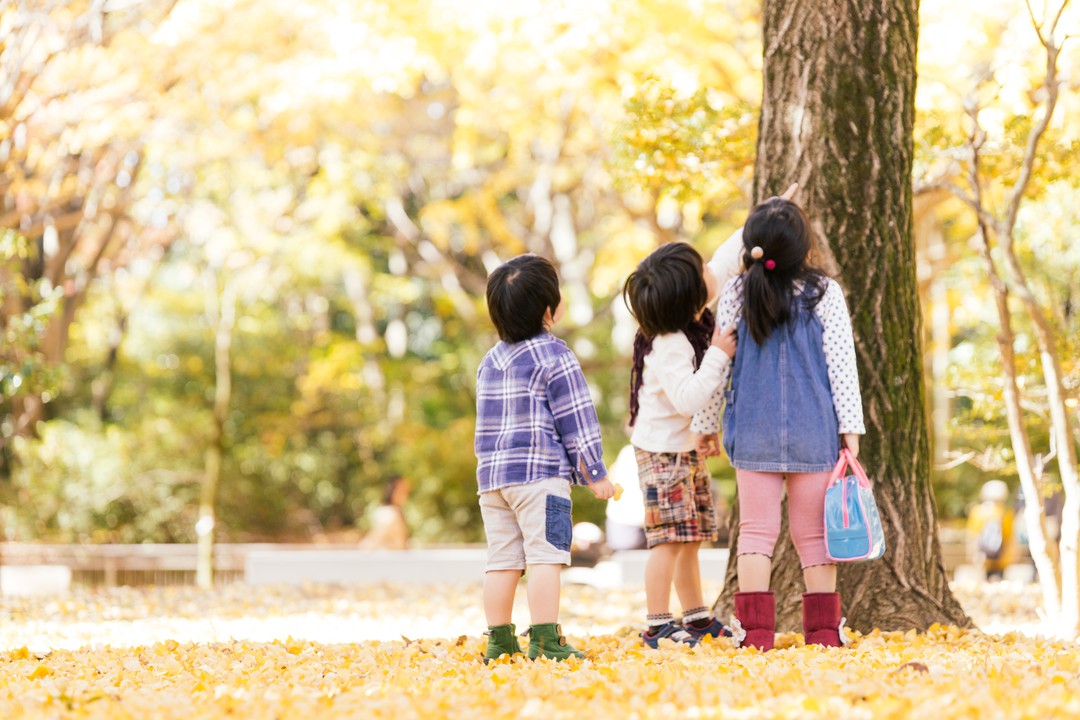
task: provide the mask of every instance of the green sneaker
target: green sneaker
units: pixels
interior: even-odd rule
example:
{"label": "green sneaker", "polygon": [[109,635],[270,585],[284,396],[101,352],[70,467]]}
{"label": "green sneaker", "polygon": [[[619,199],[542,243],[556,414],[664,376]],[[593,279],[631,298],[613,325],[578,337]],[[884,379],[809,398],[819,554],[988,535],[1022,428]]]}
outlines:
{"label": "green sneaker", "polygon": [[542,657],[561,661],[570,657],[584,659],[587,655],[568,644],[559,624],[555,623],[532,624],[528,632],[530,639],[528,651],[528,657],[533,660],[538,657]]}
{"label": "green sneaker", "polygon": [[496,626],[490,626],[485,634],[489,637],[484,660],[485,664],[506,654],[510,655],[523,653],[517,638],[515,625],[511,624]]}

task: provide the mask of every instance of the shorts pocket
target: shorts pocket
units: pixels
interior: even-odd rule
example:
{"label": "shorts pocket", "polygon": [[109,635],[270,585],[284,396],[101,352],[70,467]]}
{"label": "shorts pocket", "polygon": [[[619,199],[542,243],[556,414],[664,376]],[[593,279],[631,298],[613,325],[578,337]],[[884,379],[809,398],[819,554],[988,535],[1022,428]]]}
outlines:
{"label": "shorts pocket", "polygon": [[686,482],[688,478],[684,475],[673,474],[657,485],[657,500],[659,520],[661,525],[670,525],[684,523],[694,519],[696,515],[695,500],[692,483]]}
{"label": "shorts pocket", "polygon": [[570,551],[572,539],[572,503],[570,499],[548,494],[546,498],[546,540],[556,548],[563,551]]}

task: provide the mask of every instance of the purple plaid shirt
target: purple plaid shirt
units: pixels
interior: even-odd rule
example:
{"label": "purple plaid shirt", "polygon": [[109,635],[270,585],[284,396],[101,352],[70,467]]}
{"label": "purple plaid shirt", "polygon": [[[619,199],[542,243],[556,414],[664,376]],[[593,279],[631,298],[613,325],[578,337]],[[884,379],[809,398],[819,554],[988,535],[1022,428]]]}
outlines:
{"label": "purple plaid shirt", "polygon": [[577,359],[564,342],[546,332],[524,341],[510,344],[501,341],[482,359],[477,378],[477,416],[475,450],[478,460],[478,490],[482,493],[554,477],[566,478],[574,484],[584,485],[604,479],[608,472],[603,462],[600,427],[586,380]]}

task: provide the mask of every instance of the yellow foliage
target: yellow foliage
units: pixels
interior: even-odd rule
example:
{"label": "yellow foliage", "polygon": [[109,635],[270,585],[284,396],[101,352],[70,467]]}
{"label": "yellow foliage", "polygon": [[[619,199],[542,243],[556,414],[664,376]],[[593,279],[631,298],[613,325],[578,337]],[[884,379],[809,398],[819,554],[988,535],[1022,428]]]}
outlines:
{"label": "yellow foliage", "polygon": [[481,661],[484,638],[331,644],[292,640],[264,643],[238,641],[208,645],[161,643],[152,647],[83,649],[52,652],[46,665],[8,652],[0,685],[0,711],[6,719],[54,716],[58,702],[68,707],[64,717],[225,717],[237,711],[250,718],[300,718],[317,711],[320,717],[506,717],[721,717],[1062,717],[1080,714],[1080,684],[1075,646],[1010,636],[997,638],[941,626],[923,634],[873,632],[846,649],[805,648],[794,635],[781,636],[781,648],[769,653],[734,649],[728,639],[695,647],[667,645],[658,651],[644,649],[634,633],[570,639],[589,654],[588,660],[559,662],[505,657],[486,666]]}
{"label": "yellow foliage", "polygon": [[[477,633],[442,638],[347,642],[364,622],[412,635],[409,619],[436,618],[448,631],[462,615],[478,622],[480,588],[472,583],[449,586],[393,586],[274,588],[229,587],[206,593],[189,588],[75,592],[71,598],[55,601],[3,599],[0,608],[13,621],[0,630],[0,647],[11,632],[33,637],[32,650],[14,645],[0,655],[0,717],[11,720],[47,717],[82,718],[431,718],[452,717],[745,718],[1076,717],[1080,712],[1080,654],[1075,644],[1027,637],[1017,633],[996,636],[935,624],[927,632],[855,632],[851,648],[806,647],[799,633],[779,634],[774,652],[735,649],[730,640],[707,641],[693,649],[665,641],[660,651],[643,648],[634,628],[599,625],[629,618],[644,598],[636,591],[604,591],[568,586],[564,619],[571,643],[587,652],[587,659],[562,662],[505,657],[485,666],[481,660],[486,640]],[[291,629],[280,642],[246,639],[202,642],[146,641],[170,621],[174,631],[205,626],[198,638],[227,637],[246,632],[269,638],[257,625],[277,612]],[[1026,602],[1029,594],[962,590],[973,610],[986,611],[979,603]],[[320,614],[332,621],[338,635],[322,643],[303,637],[306,621]],[[109,646],[122,625],[139,646]],[[57,649],[35,649],[43,641]]]}

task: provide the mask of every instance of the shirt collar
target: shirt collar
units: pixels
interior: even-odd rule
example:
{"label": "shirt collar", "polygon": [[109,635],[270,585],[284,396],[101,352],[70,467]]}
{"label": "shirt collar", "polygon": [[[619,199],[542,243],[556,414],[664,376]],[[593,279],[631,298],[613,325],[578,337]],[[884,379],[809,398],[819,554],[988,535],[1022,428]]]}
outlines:
{"label": "shirt collar", "polygon": [[514,343],[500,341],[495,347],[492,358],[497,368],[505,369],[518,358],[527,353],[535,354],[540,351],[542,347],[552,344],[565,345],[565,343],[546,331],[528,339]]}

